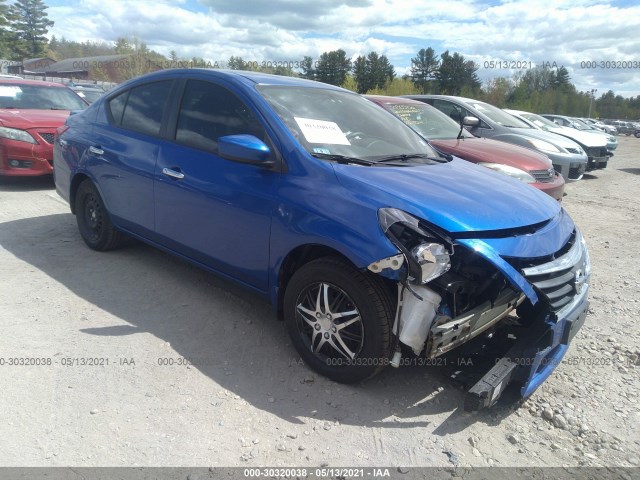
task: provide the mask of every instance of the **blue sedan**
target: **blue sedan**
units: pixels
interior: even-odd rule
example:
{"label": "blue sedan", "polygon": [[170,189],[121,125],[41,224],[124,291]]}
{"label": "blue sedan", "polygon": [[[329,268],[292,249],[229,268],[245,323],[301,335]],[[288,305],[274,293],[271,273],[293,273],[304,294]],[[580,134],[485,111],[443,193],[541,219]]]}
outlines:
{"label": "blue sedan", "polygon": [[554,370],[586,316],[590,266],[585,241],[569,216],[554,199],[516,180],[436,151],[397,118],[360,96],[340,88],[299,79],[248,72],[192,69],[161,71],[134,79],[109,92],[58,129],[54,149],[55,186],[76,216],[80,235],[91,249],[102,251],[118,248],[129,235],[178,256],[265,295],[285,322],[295,347],[309,367],[338,382],[358,382],[376,374],[387,365],[398,366],[410,358],[436,358],[478,337],[499,344],[503,353],[470,391],[464,408],[471,410],[493,404],[508,384],[518,384],[523,397],[529,395]]}

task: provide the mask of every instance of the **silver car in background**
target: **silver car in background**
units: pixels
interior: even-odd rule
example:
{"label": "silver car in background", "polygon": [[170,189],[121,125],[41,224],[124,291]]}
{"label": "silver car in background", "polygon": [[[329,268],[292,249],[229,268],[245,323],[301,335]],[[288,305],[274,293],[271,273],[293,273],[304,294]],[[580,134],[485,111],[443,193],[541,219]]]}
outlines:
{"label": "silver car in background", "polygon": [[513,116],[494,106],[478,100],[454,96],[436,95],[406,95],[405,97],[431,104],[452,118],[465,126],[469,132],[476,136],[490,138],[526,147],[544,153],[551,159],[554,169],[563,176],[566,182],[580,180],[586,170],[588,158],[581,146],[568,138],[534,128],[525,122]]}
{"label": "silver car in background", "polygon": [[589,118],[581,118],[579,119],[602,131],[608,133],[612,135],[617,135],[618,133],[616,126],[606,124],[601,121]]}
{"label": "silver car in background", "polygon": [[509,109],[503,109],[507,112],[538,129],[557,134],[569,138],[579,144],[587,154],[588,158],[587,170],[606,168],[609,158],[613,155],[607,148],[608,144],[603,132],[598,133],[562,126],[540,115],[524,111]]}
{"label": "silver car in background", "polygon": [[606,139],[608,152],[611,152],[617,148],[618,142],[615,136],[599,130],[586,124],[578,118],[553,114],[540,114],[544,117],[559,125],[575,129],[579,131],[587,132],[604,136]]}

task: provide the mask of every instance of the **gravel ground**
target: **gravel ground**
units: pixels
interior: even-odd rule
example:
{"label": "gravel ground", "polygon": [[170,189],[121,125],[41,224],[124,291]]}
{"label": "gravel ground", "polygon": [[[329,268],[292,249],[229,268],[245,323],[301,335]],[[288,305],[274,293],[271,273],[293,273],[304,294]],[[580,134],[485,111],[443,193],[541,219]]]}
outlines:
{"label": "gravel ground", "polygon": [[[640,462],[640,332],[639,219],[640,139],[619,136],[620,145],[608,168],[569,186],[563,204],[581,228],[589,244],[593,266],[590,314],[562,363],[551,378],[524,404],[503,406],[472,415],[462,411],[463,392],[434,368],[408,367],[389,369],[363,385],[346,386],[333,383],[307,370],[290,344],[284,328],[265,302],[178,259],[141,244],[110,253],[95,253],[84,246],[67,205],[56,195],[50,179],[0,179],[0,335],[1,379],[0,465],[5,466],[434,466],[638,466]],[[12,358],[38,359],[43,365],[8,365]],[[179,365],[183,357],[194,360],[193,366]]]}

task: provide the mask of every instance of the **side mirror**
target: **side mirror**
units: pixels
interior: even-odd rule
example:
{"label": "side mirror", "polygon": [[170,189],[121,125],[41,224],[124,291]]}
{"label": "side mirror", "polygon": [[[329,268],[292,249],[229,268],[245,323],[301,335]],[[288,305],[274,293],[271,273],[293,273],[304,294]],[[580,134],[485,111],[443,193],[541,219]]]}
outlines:
{"label": "side mirror", "polygon": [[271,151],[265,143],[253,135],[243,134],[231,135],[218,138],[218,155],[226,159],[239,162],[267,167],[273,166],[273,161],[269,159]]}
{"label": "side mirror", "polygon": [[465,126],[474,128],[478,126],[480,123],[479,119],[477,117],[469,116],[465,116],[463,119],[462,124]]}
{"label": "side mirror", "polygon": [[554,123],[559,126],[560,126],[560,124],[558,120],[553,120],[553,124]]}

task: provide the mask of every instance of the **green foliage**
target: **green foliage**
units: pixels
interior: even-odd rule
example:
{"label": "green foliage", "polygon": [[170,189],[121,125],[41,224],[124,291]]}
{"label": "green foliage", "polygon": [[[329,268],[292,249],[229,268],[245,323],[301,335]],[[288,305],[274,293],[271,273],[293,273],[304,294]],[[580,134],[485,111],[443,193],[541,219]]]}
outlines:
{"label": "green foliage", "polygon": [[306,79],[313,80],[315,79],[315,70],[313,66],[313,61],[312,57],[304,56],[301,66],[302,74],[301,72],[301,77]]}
{"label": "green foliage", "polygon": [[85,57],[107,55],[115,54],[113,45],[103,42],[90,42],[92,41],[82,42],[70,41],[63,37],[59,40],[53,35],[48,47],[50,57],[56,60],[62,60],[68,58]]}
{"label": "green foliage", "polygon": [[345,80],[345,82],[340,86],[343,88],[350,90],[354,92],[357,92],[357,84],[354,77],[352,75],[348,75]]}
{"label": "green foliage", "polygon": [[420,49],[416,57],[411,59],[411,78],[418,89],[419,93],[429,93],[434,83],[436,73],[440,66],[440,61],[432,48],[430,47],[426,49]]}
{"label": "green foliage", "polygon": [[478,69],[474,62],[465,60],[464,56],[457,53],[450,55],[448,50],[441,54],[440,68],[434,74],[438,84],[439,94],[460,95],[464,88],[467,95],[473,94],[479,90],[481,83],[476,73]]}
{"label": "green foliage", "polygon": [[10,33],[10,17],[9,8],[6,4],[6,0],[0,0],[0,58],[7,58],[10,53],[9,45]]}
{"label": "green foliage", "polygon": [[491,80],[486,83],[478,98],[502,108],[510,108],[538,113],[545,113],[584,117],[588,116],[591,104],[591,117],[634,119],[640,118],[640,97],[627,99],[610,91],[602,95],[599,99],[591,98],[591,92],[579,92],[571,82],[568,72],[565,67],[550,68],[545,65],[518,73],[509,79],[502,77]]}
{"label": "green foliage", "polygon": [[372,51],[365,57],[360,55],[354,63],[353,71],[358,93],[365,93],[375,89],[384,89],[389,81],[390,83],[395,77],[394,68],[385,55],[380,55],[376,52]]}
{"label": "green foliage", "polygon": [[314,70],[315,79],[322,82],[338,86],[342,85],[345,81],[348,74],[351,70],[352,66],[351,61],[346,55],[345,51],[341,49],[334,51],[326,52],[321,55]]}
{"label": "green foliage", "polygon": [[375,95],[383,95],[394,96],[418,94],[422,93],[420,89],[416,86],[412,80],[408,78],[394,78],[391,82],[387,83],[384,88],[375,88],[365,93]]}
{"label": "green foliage", "polygon": [[46,55],[48,41],[45,36],[48,32],[49,27],[53,26],[54,22],[48,19],[46,11],[47,7],[42,0],[16,0],[8,9],[8,19],[5,15],[5,21],[9,20],[12,35],[8,36],[12,60],[21,60],[25,58],[37,58]]}

